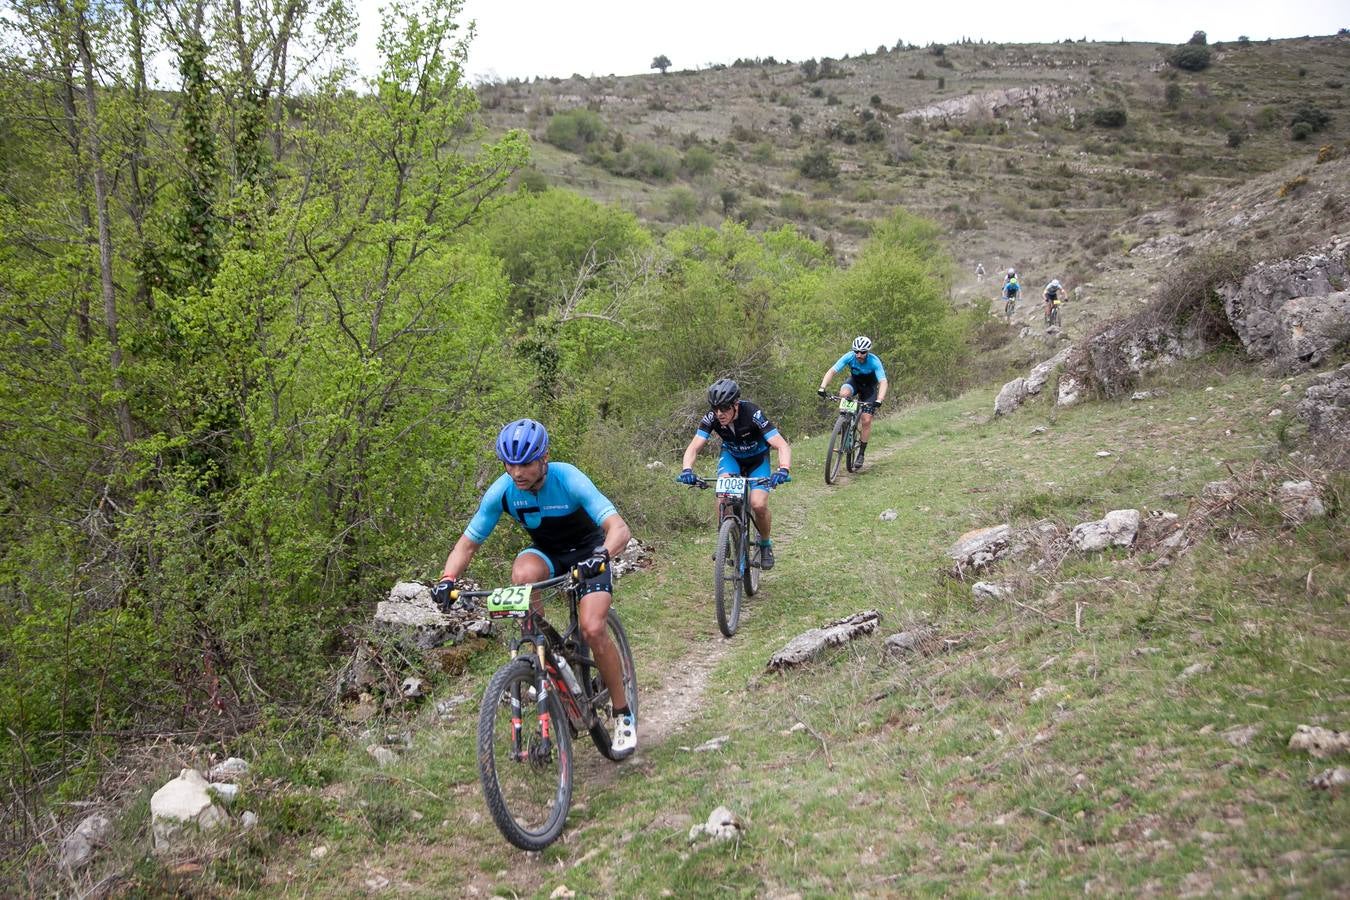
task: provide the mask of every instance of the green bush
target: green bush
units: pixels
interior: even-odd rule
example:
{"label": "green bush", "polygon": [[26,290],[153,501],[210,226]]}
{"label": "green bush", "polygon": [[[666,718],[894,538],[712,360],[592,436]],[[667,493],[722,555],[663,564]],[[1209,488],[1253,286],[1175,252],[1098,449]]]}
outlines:
{"label": "green bush", "polygon": [[1207,45],[1207,33],[1202,30],[1196,30],[1188,41],[1188,45],[1203,46]]}
{"label": "green bush", "polygon": [[556,114],[550,120],[545,132],[545,140],[556,147],[574,152],[582,152],[591,144],[602,139],[606,130],[604,122],[598,113],[581,107]]}
{"label": "green bush", "polygon": [[695,145],[688,149],[682,162],[682,169],[691,176],[698,176],[710,173],[715,165],[715,156],[711,151],[700,145]]}
{"label": "green bush", "polygon": [[868,142],[875,143],[879,143],[885,139],[885,128],[877,120],[869,120],[863,128],[863,138]]}
{"label": "green bush", "polygon": [[1239,130],[1231,130],[1227,133],[1226,142],[1228,147],[1236,149],[1243,143],[1245,136],[1243,132]]}
{"label": "green bush", "polygon": [[1119,128],[1124,127],[1127,121],[1127,113],[1125,109],[1117,107],[1094,108],[1091,117],[1093,124],[1100,127],[1109,128]]}
{"label": "green bush", "polygon": [[1182,87],[1175,82],[1169,82],[1165,90],[1165,103],[1169,109],[1176,109],[1179,105],[1183,95]]}
{"label": "green bush", "polygon": [[1207,46],[1194,44],[1185,44],[1177,47],[1168,54],[1167,61],[1176,68],[1191,71],[1202,71],[1210,66],[1212,59],[1212,52]]}
{"label": "green bush", "polygon": [[803,176],[816,180],[832,180],[838,176],[839,170],[833,161],[827,148],[821,147],[808,151],[799,161],[798,170]]}
{"label": "green bush", "polygon": [[1312,134],[1314,130],[1312,126],[1306,121],[1297,121],[1291,128],[1290,137],[1295,141],[1303,141],[1308,139]]}
{"label": "green bush", "polygon": [[1322,130],[1330,124],[1331,118],[1330,114],[1324,110],[1311,104],[1302,104],[1295,109],[1290,118],[1289,123],[1291,127],[1296,126],[1301,122],[1306,123],[1309,127],[1309,133]]}

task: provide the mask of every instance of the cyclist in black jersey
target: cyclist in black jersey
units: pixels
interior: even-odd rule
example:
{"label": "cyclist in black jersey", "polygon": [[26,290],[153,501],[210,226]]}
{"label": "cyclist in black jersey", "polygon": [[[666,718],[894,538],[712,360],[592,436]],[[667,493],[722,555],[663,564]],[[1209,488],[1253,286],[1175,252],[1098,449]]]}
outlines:
{"label": "cyclist in black jersey", "polygon": [[[708,397],[711,409],[700,421],[695,435],[684,452],[682,473],[677,480],[692,485],[696,480],[692,467],[699,451],[715,432],[722,440],[722,450],[717,473],[770,479],[774,487],[790,481],[791,449],[779,431],[756,404],[740,399],[740,388],[732,379],[720,379],[709,388]],[[771,518],[767,503],[769,487],[755,486],[750,493],[751,512],[761,537],[761,567],[766,570],[775,566],[770,533]],[[777,452],[778,469],[770,476],[769,451],[771,447]]]}

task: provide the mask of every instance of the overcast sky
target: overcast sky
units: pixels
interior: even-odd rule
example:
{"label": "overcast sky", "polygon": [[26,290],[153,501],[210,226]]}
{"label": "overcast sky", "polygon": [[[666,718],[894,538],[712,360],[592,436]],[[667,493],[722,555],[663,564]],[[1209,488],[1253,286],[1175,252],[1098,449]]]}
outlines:
{"label": "overcast sky", "polygon": [[[1196,30],[1205,30],[1211,41],[1232,40],[1244,34],[1256,39],[1332,34],[1350,24],[1350,4],[1343,0],[1137,0],[1054,2],[1050,0],[921,0],[917,2],[844,0],[673,0],[657,3],[640,0],[465,0],[465,18],[477,21],[477,36],[472,45],[469,69],[474,79],[582,74],[593,75],[646,73],[654,56],[665,53],[676,68],[695,68],[745,57],[769,56],[797,61],[811,57],[853,55],[901,40],[921,45],[932,41],[955,42],[963,37],[1017,43],[1078,39],[1183,42]],[[374,49],[382,0],[357,0],[362,19],[362,39],[357,51],[362,72],[371,73],[379,66]]]}

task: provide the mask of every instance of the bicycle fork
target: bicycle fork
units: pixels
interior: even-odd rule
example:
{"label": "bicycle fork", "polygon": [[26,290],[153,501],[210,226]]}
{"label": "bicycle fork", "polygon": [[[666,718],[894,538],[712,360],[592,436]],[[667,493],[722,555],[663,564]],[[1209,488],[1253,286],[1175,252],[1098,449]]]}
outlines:
{"label": "bicycle fork", "polygon": [[554,724],[548,709],[549,680],[546,674],[545,651],[542,642],[537,642],[535,646],[538,663],[535,689],[536,693],[535,703],[538,710],[538,719],[540,731],[540,742],[536,749],[529,747],[524,737],[524,705],[522,701],[519,682],[512,687],[510,698],[512,718],[512,755],[517,762],[529,762],[533,750],[541,758],[545,758],[552,752],[552,731]]}

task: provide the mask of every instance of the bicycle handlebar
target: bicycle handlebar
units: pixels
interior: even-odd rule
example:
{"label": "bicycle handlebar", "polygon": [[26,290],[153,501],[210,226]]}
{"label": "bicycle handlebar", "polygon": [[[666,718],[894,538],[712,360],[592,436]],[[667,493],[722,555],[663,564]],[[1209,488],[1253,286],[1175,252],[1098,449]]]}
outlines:
{"label": "bicycle handlebar", "polygon": [[[713,486],[715,482],[695,475],[695,481],[688,487],[696,487],[700,489],[706,489]],[[749,479],[750,483],[755,486],[766,485],[772,487],[772,478],[759,477]]]}
{"label": "bicycle handlebar", "polygon": [[[863,401],[859,400],[859,411],[864,412],[875,413],[880,401]],[[836,394],[831,394],[821,399],[826,402],[848,400],[853,400],[853,397],[846,397]]]}
{"label": "bicycle handlebar", "polygon": [[[550,578],[543,581],[532,583],[530,586],[532,590],[539,590],[562,586],[572,581],[573,577],[569,569],[567,573]],[[467,590],[463,591],[456,589],[451,591],[451,602],[466,599],[471,599],[487,597],[494,591],[490,590]]]}

